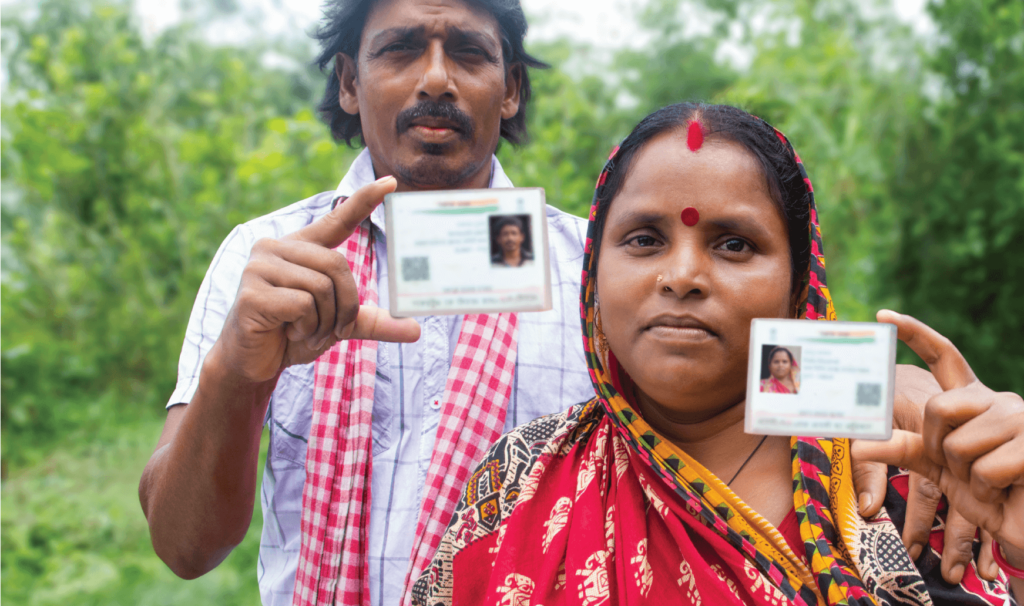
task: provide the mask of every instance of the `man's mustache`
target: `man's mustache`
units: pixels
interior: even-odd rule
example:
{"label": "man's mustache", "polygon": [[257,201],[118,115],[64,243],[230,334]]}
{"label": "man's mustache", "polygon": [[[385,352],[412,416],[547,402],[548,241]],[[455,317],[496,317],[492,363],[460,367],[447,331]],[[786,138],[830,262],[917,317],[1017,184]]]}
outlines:
{"label": "man's mustache", "polygon": [[474,126],[471,118],[453,103],[442,103],[434,101],[422,101],[414,106],[400,112],[396,119],[396,127],[399,135],[413,126],[413,122],[418,119],[430,117],[447,121],[453,129],[460,133],[462,139],[470,139],[474,131]]}

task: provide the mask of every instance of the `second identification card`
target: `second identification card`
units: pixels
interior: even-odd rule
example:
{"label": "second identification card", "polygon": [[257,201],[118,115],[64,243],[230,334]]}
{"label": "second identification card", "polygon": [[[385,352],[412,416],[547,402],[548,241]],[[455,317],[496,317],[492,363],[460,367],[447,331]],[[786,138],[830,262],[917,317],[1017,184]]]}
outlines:
{"label": "second identification card", "polygon": [[389,310],[394,317],[546,310],[551,309],[551,291],[544,190],[540,188],[512,188],[504,189],[462,190],[395,193],[385,196],[389,286]]}
{"label": "second identification card", "polygon": [[839,437],[873,439],[890,439],[892,430],[896,342],[896,328],[893,324],[771,319],[754,319],[752,323],[747,388],[745,427],[746,433],[808,437]]}

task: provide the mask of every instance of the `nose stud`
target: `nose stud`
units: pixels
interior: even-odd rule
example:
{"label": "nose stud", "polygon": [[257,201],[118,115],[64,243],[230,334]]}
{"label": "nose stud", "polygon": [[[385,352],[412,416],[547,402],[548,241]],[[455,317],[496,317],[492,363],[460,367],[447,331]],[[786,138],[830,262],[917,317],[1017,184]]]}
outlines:
{"label": "nose stud", "polygon": [[660,273],[657,277],[656,282],[658,282],[659,283],[663,281],[663,277]]}
{"label": "nose stud", "polygon": [[696,225],[699,220],[699,212],[694,207],[686,207],[681,214],[681,219],[684,225],[691,227]]}

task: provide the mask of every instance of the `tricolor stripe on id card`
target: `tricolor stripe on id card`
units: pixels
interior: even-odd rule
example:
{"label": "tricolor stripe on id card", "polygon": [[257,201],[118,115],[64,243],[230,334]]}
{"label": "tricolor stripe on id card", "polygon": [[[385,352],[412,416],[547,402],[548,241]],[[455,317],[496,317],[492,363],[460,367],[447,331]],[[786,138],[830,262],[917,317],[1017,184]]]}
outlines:
{"label": "tricolor stripe on id card", "polygon": [[551,289],[544,190],[540,188],[510,188],[504,189],[458,190],[392,193],[385,196],[390,313],[395,317],[412,316],[546,310],[551,308]]}
{"label": "tricolor stripe on id card", "polygon": [[892,432],[896,342],[896,328],[893,324],[771,319],[756,319],[752,321],[748,372],[745,427],[746,433],[811,437],[841,437],[871,439],[890,439]]}

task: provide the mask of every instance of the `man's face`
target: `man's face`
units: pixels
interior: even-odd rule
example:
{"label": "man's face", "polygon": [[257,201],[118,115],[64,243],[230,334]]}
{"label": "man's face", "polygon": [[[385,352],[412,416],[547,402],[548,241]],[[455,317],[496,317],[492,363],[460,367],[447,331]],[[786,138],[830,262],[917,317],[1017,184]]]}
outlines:
{"label": "man's face", "polygon": [[502,55],[500,27],[488,11],[457,0],[380,0],[371,8],[362,35],[358,59],[355,66],[341,54],[337,65],[347,65],[355,72],[348,89],[344,74],[340,74],[342,108],[349,113],[359,113],[363,137],[372,156],[377,176],[396,175],[402,189],[428,189],[462,187],[486,187],[490,172],[490,158],[499,141],[501,120],[513,117],[519,109],[519,67],[507,72]]}
{"label": "man's face", "polygon": [[498,244],[505,253],[514,253],[518,251],[524,239],[524,236],[518,227],[514,225],[505,225],[500,231],[498,237]]}

